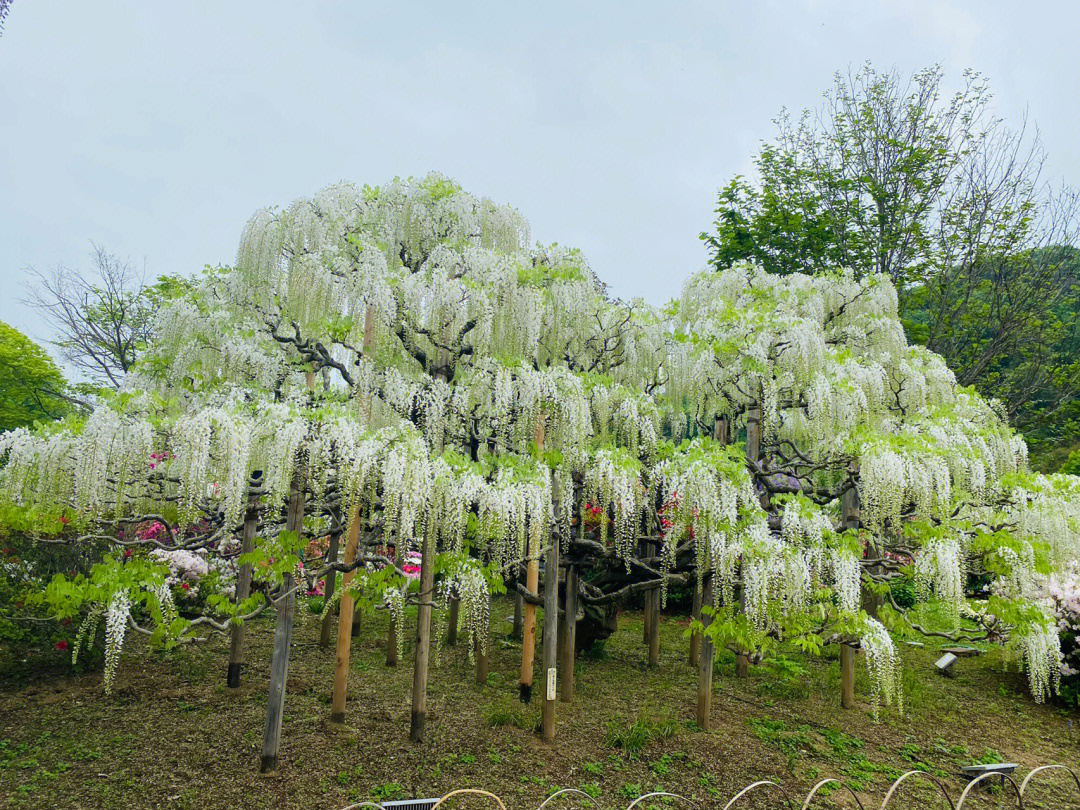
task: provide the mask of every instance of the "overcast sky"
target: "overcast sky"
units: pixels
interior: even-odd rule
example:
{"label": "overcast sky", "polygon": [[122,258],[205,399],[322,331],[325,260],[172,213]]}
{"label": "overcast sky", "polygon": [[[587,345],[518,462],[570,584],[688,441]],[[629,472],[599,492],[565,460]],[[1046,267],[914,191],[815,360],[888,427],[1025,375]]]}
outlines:
{"label": "overcast sky", "polygon": [[578,246],[615,294],[665,302],[706,259],[697,234],[709,225],[716,189],[737,173],[747,173],[756,145],[773,134],[778,111],[815,106],[835,71],[867,61],[908,72],[940,60],[955,83],[966,66],[988,75],[1000,113],[1017,122],[1027,109],[1049,152],[1047,175],[1080,185],[1080,71],[1076,68],[1080,2],[897,0],[893,2],[676,2],[472,3],[467,13],[457,3],[357,2],[61,2],[14,0],[0,43],[0,318],[41,339],[49,336],[19,299],[26,266],[88,266],[91,239],[159,273],[192,273],[206,264],[231,263],[243,223],[259,206],[284,205],[339,180],[378,184],[395,177],[441,171],[474,193],[517,206],[531,222],[534,239]]}

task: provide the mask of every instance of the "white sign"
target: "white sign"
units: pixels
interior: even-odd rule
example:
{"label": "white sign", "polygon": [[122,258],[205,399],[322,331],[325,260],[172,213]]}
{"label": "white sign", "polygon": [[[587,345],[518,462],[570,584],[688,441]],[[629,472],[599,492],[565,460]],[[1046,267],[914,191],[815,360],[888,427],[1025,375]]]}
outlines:
{"label": "white sign", "polygon": [[557,679],[555,667],[552,667],[547,670],[547,700],[552,701],[556,700],[556,681]]}

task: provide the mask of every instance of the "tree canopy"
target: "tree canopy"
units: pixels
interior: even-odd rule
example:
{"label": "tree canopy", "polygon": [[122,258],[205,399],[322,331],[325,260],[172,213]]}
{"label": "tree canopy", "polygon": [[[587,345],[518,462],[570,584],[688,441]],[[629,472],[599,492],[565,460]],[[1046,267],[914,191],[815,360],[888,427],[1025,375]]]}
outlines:
{"label": "tree canopy", "polygon": [[[576,249],[530,244],[528,224],[516,210],[470,194],[439,174],[375,187],[334,186],[281,210],[258,211],[245,226],[234,267],[212,274],[160,311],[152,340],[114,394],[80,422],[0,435],[0,500],[32,533],[73,542],[106,539],[136,553],[113,555],[88,577],[56,577],[43,597],[59,616],[106,617],[110,673],[129,623],[167,645],[215,628],[292,594],[292,580],[353,570],[347,591],[398,611],[410,592],[398,562],[406,549],[423,552],[421,589],[439,568],[441,594],[454,587],[480,635],[489,594],[524,563],[561,550],[563,561],[590,571],[581,587],[586,604],[610,604],[639,589],[705,581],[714,583],[710,638],[746,651],[786,638],[813,652],[836,641],[862,641],[877,705],[901,700],[900,656],[888,630],[918,631],[889,585],[911,577],[920,595],[985,637],[1010,638],[1039,700],[1052,688],[1060,657],[1055,628],[1034,590],[1038,579],[1078,558],[1080,503],[1077,478],[1029,472],[1026,445],[997,406],[959,382],[940,355],[906,340],[893,281],[886,272],[825,271],[776,275],[746,261],[690,277],[680,298],[661,308],[613,299]],[[222,576],[204,617],[178,618],[161,553],[206,552]],[[224,585],[239,556],[237,531],[252,496],[265,517],[247,561],[269,588],[238,603]],[[302,566],[308,541],[344,527],[356,538],[355,554],[332,566]]]}

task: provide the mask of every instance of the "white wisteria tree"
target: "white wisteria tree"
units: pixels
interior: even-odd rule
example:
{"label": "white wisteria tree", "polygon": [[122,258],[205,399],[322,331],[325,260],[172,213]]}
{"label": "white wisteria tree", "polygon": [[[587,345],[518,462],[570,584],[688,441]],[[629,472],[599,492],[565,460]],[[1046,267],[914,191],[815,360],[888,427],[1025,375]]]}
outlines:
{"label": "white wisteria tree", "polygon": [[[377,187],[334,186],[283,211],[260,211],[247,223],[234,268],[212,272],[188,295],[163,309],[151,344],[117,394],[85,418],[0,435],[0,516],[6,526],[47,542],[108,543],[117,546],[88,576],[56,577],[41,596],[59,618],[81,618],[80,642],[92,643],[100,616],[105,618],[108,689],[127,629],[173,645],[211,631],[233,633],[230,681],[237,675],[243,621],[271,607],[277,613],[263,769],[276,766],[296,592],[308,583],[343,576],[326,609],[340,611],[332,720],[344,720],[351,622],[356,598],[388,609],[400,646],[408,601],[418,604],[411,737],[423,736],[433,608],[457,602],[485,674],[489,600],[509,577],[527,602],[521,696],[531,696],[536,604],[546,603],[544,731],[553,734],[558,569],[568,569],[564,632],[573,639],[579,604],[599,610],[646,591],[654,613],[671,584],[693,585],[704,607],[695,628],[704,632],[698,719],[707,727],[714,644],[748,655],[781,638],[816,653],[825,643],[861,644],[872,678],[872,707],[901,700],[900,657],[887,629],[946,633],[911,622],[889,594],[890,580],[912,575],[922,599],[941,602],[955,621],[955,635],[1009,639],[1021,657],[1037,700],[1052,688],[1060,656],[1053,624],[1035,595],[1038,579],[1079,557],[1080,489],[1075,478],[1028,473],[1025,446],[995,406],[957,383],[938,355],[906,344],[891,283],[879,276],[771,276],[749,265],[691,276],[680,298],[662,309],[612,299],[576,250],[531,245],[527,224],[515,210],[468,194],[446,178],[436,175]],[[185,573],[198,567],[201,602],[193,611]],[[410,550],[421,556],[419,581],[409,580],[402,561]]]}

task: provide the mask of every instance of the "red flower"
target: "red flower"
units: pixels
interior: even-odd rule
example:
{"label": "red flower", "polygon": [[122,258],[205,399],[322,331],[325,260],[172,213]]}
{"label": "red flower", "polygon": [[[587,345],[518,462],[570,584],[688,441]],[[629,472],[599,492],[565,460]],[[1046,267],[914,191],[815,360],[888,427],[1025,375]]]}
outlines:
{"label": "red flower", "polygon": [[124,558],[126,559],[131,557],[132,555],[132,550],[129,548],[124,550]]}
{"label": "red flower", "polygon": [[67,525],[69,524],[69,519],[65,517],[61,516],[60,518],[59,516],[59,520],[62,524]]}
{"label": "red flower", "polygon": [[186,591],[190,591],[190,584],[187,582],[183,582],[182,584],[181,582],[181,587]]}
{"label": "red flower", "polygon": [[60,640],[55,644],[55,648],[59,651],[63,652],[68,649],[68,642],[65,640]]}

